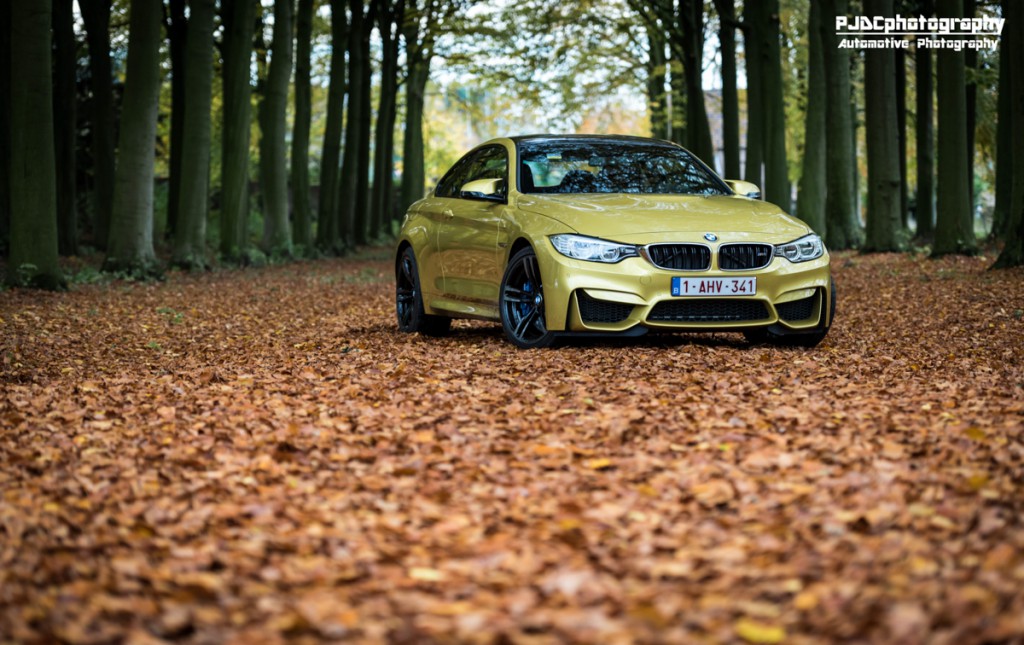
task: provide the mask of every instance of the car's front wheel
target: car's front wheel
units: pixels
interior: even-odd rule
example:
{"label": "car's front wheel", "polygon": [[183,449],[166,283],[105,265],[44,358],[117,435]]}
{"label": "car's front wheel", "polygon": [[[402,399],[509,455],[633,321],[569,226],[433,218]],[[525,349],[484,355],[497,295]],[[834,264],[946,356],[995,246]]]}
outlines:
{"label": "car's front wheel", "polygon": [[517,346],[525,349],[547,347],[553,345],[557,335],[547,329],[545,321],[545,305],[539,265],[533,248],[526,247],[518,252],[510,259],[501,284],[499,308],[503,329],[509,340]]}
{"label": "car's front wheel", "polygon": [[396,267],[396,311],[398,324],[400,331],[410,333],[417,332],[427,335],[442,335],[450,329],[451,318],[426,314],[424,309],[417,264],[411,247],[405,247],[399,257]]}

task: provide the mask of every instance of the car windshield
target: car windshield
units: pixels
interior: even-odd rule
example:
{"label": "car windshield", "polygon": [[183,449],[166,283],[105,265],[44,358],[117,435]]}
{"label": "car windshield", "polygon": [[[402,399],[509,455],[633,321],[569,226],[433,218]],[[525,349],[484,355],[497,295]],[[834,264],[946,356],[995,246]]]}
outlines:
{"label": "car windshield", "polygon": [[521,193],[592,194],[623,193],[685,195],[727,195],[731,193],[723,182],[686,150],[671,145],[655,142],[588,139],[540,139],[520,141],[518,153],[520,163],[518,185]]}

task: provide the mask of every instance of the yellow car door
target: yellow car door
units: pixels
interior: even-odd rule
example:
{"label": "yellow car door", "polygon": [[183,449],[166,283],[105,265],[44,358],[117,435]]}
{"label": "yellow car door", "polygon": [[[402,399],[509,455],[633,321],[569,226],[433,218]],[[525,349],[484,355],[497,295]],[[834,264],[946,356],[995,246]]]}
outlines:
{"label": "yellow car door", "polygon": [[507,199],[508,154],[503,146],[491,146],[477,151],[468,160],[468,167],[452,186],[444,186],[446,194],[436,196],[445,203],[438,238],[438,251],[443,277],[444,307],[467,315],[488,316],[496,315],[501,274],[499,241]]}

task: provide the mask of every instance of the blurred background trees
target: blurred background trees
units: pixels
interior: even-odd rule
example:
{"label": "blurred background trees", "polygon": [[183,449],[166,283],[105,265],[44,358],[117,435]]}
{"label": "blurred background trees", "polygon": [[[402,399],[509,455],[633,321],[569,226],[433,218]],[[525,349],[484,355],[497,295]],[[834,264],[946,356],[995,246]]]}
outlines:
{"label": "blurred background trees", "polygon": [[[104,252],[108,269],[148,276],[169,262],[188,269],[349,251],[361,245],[389,239],[400,216],[465,150],[493,136],[548,132],[626,133],[677,140],[729,178],[745,178],[761,186],[764,196],[810,223],[833,249],[906,250],[971,254],[995,244],[1001,267],[1021,264],[1024,174],[1024,84],[1020,7],[1012,0],[580,0],[562,3],[501,0],[37,0],[0,4],[0,254],[8,282],[58,289],[64,281],[58,257]],[[866,14],[1004,17],[1007,22],[998,48],[959,52],[910,47],[899,51],[838,48],[835,16]]]}

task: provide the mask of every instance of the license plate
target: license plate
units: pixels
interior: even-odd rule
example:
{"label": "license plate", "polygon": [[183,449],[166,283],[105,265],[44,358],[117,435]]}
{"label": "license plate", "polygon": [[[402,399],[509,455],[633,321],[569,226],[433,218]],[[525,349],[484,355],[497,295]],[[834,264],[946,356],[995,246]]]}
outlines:
{"label": "license plate", "polygon": [[703,297],[712,296],[748,296],[756,294],[756,277],[706,278],[693,278],[673,277],[671,283],[671,295],[680,297],[695,296]]}

